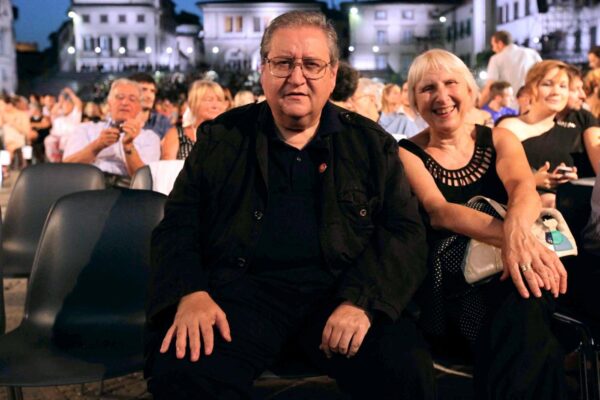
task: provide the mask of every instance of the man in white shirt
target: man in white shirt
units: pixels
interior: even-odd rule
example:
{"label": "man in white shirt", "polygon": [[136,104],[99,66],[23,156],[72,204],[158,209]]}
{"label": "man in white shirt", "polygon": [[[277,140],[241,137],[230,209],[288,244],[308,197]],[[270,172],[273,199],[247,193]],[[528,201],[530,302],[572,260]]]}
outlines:
{"label": "man in white shirt", "polygon": [[152,131],[142,129],[142,122],[138,119],[141,109],[141,91],[138,83],[125,79],[119,79],[113,82],[108,97],[109,121],[91,122],[83,123],[69,138],[64,155],[64,162],[87,163],[95,165],[106,173],[108,185],[127,186],[131,176],[140,168],[149,163],[160,159],[160,138]]}
{"label": "man in white shirt", "polygon": [[[542,60],[540,56],[535,50],[528,48],[519,46],[513,43],[512,35],[505,31],[498,31],[493,34],[491,38],[491,43],[492,51],[496,54],[491,57],[488,63],[487,76],[487,80],[485,85],[481,92],[479,105],[485,104],[491,99],[488,99],[491,85],[496,81],[508,81],[515,92],[524,85],[526,74],[533,65]],[[511,107],[515,109],[519,106],[514,98]]]}

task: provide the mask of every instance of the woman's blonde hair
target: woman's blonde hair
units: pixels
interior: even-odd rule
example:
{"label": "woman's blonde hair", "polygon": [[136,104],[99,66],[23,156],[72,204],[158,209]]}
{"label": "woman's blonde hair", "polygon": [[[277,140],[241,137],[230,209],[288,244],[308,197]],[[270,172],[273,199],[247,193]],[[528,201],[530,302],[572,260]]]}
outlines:
{"label": "woman's blonde hair", "polygon": [[564,72],[564,73],[570,81],[570,77],[568,73],[569,68],[567,64],[558,60],[544,60],[533,65],[527,73],[525,80],[525,87],[534,102],[538,94],[537,87],[547,74],[554,69]]}
{"label": "woman's blonde hair", "polygon": [[225,95],[223,90],[221,86],[217,83],[212,81],[206,80],[198,80],[193,82],[188,92],[187,102],[190,109],[193,114],[197,110],[204,96],[208,91],[212,91],[221,101],[225,101]]}
{"label": "woman's blonde hair", "polygon": [[400,86],[396,84],[392,83],[387,83],[384,87],[382,91],[382,112],[393,112],[396,110],[391,109],[390,110],[391,106],[388,100],[388,98],[391,92],[394,88],[398,88],[401,92],[402,90]]}
{"label": "woman's blonde hair", "polygon": [[473,106],[478,95],[479,89],[471,72],[461,59],[452,53],[442,49],[431,49],[415,58],[409,69],[407,81],[408,85],[408,96],[410,105],[413,110],[417,111],[415,95],[415,88],[418,83],[428,71],[443,71],[455,73],[464,79],[471,94],[471,106]]}

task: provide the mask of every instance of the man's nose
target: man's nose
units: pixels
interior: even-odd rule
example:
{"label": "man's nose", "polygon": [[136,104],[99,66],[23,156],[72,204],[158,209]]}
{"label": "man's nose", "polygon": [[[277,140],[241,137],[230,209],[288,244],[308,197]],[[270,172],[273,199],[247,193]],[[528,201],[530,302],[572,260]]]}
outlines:
{"label": "man's nose", "polygon": [[292,68],[291,74],[288,78],[289,81],[295,83],[302,83],[306,80],[304,76],[301,63],[295,63]]}

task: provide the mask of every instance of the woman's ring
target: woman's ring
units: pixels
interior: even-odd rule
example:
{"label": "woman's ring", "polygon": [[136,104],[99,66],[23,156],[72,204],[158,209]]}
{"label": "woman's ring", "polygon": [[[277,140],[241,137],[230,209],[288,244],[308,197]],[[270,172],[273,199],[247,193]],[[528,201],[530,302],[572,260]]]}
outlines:
{"label": "woman's ring", "polygon": [[530,269],[530,265],[526,264],[520,264],[519,266],[519,270],[520,269],[522,273],[524,273],[528,270]]}

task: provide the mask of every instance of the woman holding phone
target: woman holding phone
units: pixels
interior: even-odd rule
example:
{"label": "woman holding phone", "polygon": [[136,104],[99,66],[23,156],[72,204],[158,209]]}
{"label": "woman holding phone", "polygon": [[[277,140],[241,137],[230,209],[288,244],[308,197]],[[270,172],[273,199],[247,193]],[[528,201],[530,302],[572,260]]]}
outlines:
{"label": "woman holding phone", "polygon": [[531,105],[528,113],[516,117],[503,119],[498,126],[512,131],[522,142],[528,161],[534,173],[537,189],[541,196],[543,205],[547,207],[555,207],[556,187],[571,180],[578,180],[578,168],[574,159],[573,154],[584,151],[580,132],[565,124],[556,122],[556,116],[566,107],[569,96],[569,82],[568,65],[558,60],[545,60],[533,66],[527,74],[525,85],[531,97]]}

